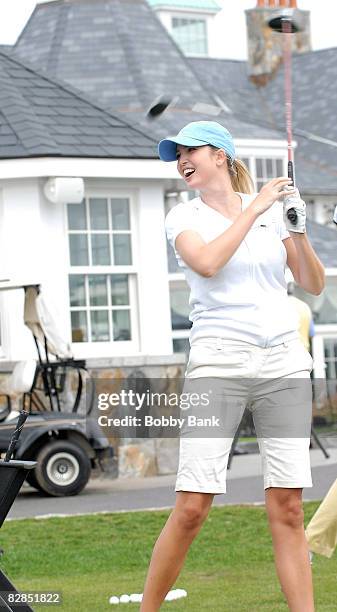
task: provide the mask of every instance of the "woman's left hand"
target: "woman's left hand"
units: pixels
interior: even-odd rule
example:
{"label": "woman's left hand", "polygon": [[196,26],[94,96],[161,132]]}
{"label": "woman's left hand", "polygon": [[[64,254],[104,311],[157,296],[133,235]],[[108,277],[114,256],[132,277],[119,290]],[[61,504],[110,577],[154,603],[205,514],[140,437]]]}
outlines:
{"label": "woman's left hand", "polygon": [[[306,206],[305,202],[301,198],[297,188],[294,193],[288,196],[284,196],[283,201],[283,205],[284,219],[286,227],[289,232],[304,233],[306,232]],[[290,213],[288,218],[288,211],[293,208],[296,214],[296,215]]]}

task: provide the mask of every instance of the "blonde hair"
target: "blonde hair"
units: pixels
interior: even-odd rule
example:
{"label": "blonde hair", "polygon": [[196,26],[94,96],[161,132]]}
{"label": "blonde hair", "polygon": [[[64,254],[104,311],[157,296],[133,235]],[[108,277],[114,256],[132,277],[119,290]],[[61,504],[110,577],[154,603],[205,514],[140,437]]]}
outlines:
{"label": "blonde hair", "polygon": [[238,159],[231,160],[228,156],[227,158],[227,166],[230,177],[231,183],[234,191],[242,193],[247,193],[249,194],[254,192],[254,187],[252,178],[247,167],[244,162]]}
{"label": "blonde hair", "polygon": [[[227,163],[227,168],[230,178],[233,189],[237,192],[250,194],[254,192],[254,185],[253,180],[245,163],[238,159],[232,160],[227,153],[226,155]],[[220,150],[219,148],[212,145],[209,146],[216,150]]]}

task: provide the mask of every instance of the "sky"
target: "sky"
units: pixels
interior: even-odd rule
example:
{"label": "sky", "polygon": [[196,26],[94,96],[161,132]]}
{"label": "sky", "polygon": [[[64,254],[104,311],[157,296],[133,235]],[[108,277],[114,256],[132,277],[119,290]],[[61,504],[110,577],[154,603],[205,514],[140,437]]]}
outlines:
{"label": "sky", "polygon": [[[256,6],[257,0],[217,0],[222,10],[216,17],[216,27],[219,34],[219,42],[215,50],[216,56],[233,59],[247,59],[246,39],[245,10]],[[337,47],[337,3],[333,0],[298,0],[298,8],[311,11],[312,48],[315,50],[330,47]],[[14,44],[37,3],[36,0],[0,0],[0,44]]]}

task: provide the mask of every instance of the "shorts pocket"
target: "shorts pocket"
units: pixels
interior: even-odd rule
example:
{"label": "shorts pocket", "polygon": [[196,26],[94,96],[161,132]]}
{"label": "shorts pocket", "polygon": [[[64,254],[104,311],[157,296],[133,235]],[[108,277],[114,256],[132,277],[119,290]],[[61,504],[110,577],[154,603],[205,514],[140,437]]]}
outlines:
{"label": "shorts pocket", "polygon": [[310,353],[305,347],[301,341],[302,340],[297,340],[291,348],[292,357],[293,361],[296,365],[296,370],[299,371],[303,370],[311,372],[313,367],[313,360]]}
{"label": "shorts pocket", "polygon": [[205,366],[209,368],[214,368],[214,375],[215,377],[220,370],[222,376],[227,371],[230,376],[234,370],[241,369],[243,364],[247,362],[249,356],[247,351],[238,346],[221,347],[217,348],[216,344],[196,344],[191,346],[187,367],[187,372],[189,373],[195,368],[201,368]]}

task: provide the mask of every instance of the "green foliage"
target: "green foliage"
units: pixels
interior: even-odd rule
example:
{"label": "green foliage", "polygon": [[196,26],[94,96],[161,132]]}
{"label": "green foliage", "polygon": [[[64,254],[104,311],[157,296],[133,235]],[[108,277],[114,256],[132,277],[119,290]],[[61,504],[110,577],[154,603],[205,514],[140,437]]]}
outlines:
{"label": "green foliage", "polygon": [[[22,591],[61,591],[63,598],[62,612],[101,612],[112,609],[108,602],[110,596],[142,591],[145,576],[154,543],[170,512],[155,511],[89,515],[41,520],[32,519],[6,522],[0,532],[0,547],[5,550],[1,560],[2,568]],[[192,546],[176,587],[187,589],[188,599],[165,603],[161,609],[170,611],[255,612],[286,612],[287,608],[275,574],[271,542],[264,507],[240,506],[213,507],[201,531]],[[313,567],[317,607],[320,612],[333,612],[336,608],[336,582],[337,558],[327,559],[316,555]],[[318,503],[306,503],[305,510],[307,524]],[[130,611],[139,609],[138,604],[127,604]],[[34,605],[34,610],[45,610],[45,606]]]}

